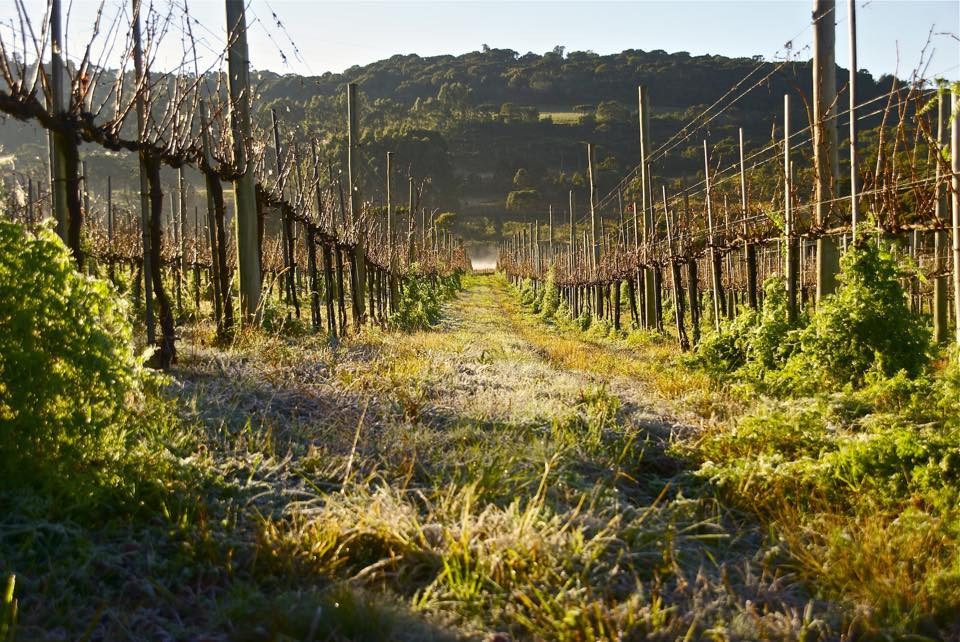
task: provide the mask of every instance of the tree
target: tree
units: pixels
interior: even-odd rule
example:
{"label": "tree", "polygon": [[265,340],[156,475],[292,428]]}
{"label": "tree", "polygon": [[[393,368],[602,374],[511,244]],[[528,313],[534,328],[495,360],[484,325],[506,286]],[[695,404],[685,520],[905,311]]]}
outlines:
{"label": "tree", "polygon": [[437,215],[434,221],[435,226],[440,229],[451,228],[455,222],[457,216],[457,212],[443,212]]}
{"label": "tree", "polygon": [[538,208],[541,203],[541,196],[539,191],[535,189],[512,190],[507,196],[506,207],[508,211],[516,213],[527,212]]}
{"label": "tree", "polygon": [[599,103],[596,110],[596,122],[601,125],[608,124],[618,124],[631,122],[631,113],[629,108],[625,105],[617,101],[604,101]]}
{"label": "tree", "polygon": [[523,168],[519,168],[515,174],[513,180],[513,186],[519,190],[529,189],[533,187],[532,183],[527,170]]}
{"label": "tree", "polygon": [[437,100],[444,108],[450,112],[462,115],[468,110],[469,103],[468,102],[472,90],[461,82],[454,82],[452,83],[444,83],[439,90],[437,96]]}

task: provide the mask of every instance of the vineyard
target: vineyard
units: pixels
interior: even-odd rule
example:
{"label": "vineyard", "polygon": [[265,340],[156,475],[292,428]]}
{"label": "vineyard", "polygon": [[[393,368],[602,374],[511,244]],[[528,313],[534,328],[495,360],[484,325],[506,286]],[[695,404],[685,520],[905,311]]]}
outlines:
{"label": "vineyard", "polygon": [[[591,141],[582,141],[583,185],[570,181],[566,202],[541,205],[526,168],[516,169],[506,208],[523,219],[504,222],[492,255],[452,210],[428,156],[379,148],[393,137],[362,83],[348,81],[337,92],[338,134],[308,128],[279,103],[267,104],[251,74],[249,3],[226,0],[226,31],[218,35],[183,4],[100,6],[85,42],[67,42],[72,6],[16,0],[0,31],[0,129],[39,127],[48,146],[45,158],[0,157],[0,611],[0,642],[32,640],[957,640],[960,631],[960,86],[927,74],[929,51],[911,77],[865,99],[858,94],[856,4],[814,0],[810,94],[786,93],[769,142],[758,144],[739,127],[736,146],[710,132],[758,88],[776,86],[789,63],[762,61],[662,141],[650,136],[658,98],[640,83],[634,122],[640,157],[603,189],[597,173],[615,166]],[[533,115],[564,132],[582,127],[588,104]],[[269,9],[270,41],[301,61],[300,50],[276,11]],[[838,79],[835,31],[848,27],[850,74]],[[436,100],[452,119],[466,89],[446,84]],[[694,144],[701,171],[677,173]],[[598,121],[613,119],[611,103],[595,110]],[[419,144],[430,138],[415,128],[404,134]],[[91,166],[118,168],[100,177]]]}

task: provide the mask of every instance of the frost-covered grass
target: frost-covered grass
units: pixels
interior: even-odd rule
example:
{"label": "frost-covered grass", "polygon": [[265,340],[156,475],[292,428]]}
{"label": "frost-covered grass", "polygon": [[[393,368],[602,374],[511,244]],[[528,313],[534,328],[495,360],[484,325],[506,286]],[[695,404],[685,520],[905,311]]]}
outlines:
{"label": "frost-covered grass", "polygon": [[367,331],[332,348],[322,336],[243,331],[228,346],[209,343],[210,330],[198,327],[186,333],[179,365],[158,402],[165,428],[152,450],[168,464],[155,469],[163,500],[143,511],[115,510],[107,520],[45,512],[40,499],[8,496],[0,523],[0,568],[17,574],[18,639],[481,639],[499,631],[517,639],[698,639],[708,635],[739,639],[816,639],[837,631],[842,615],[828,603],[811,598],[779,564],[787,558],[766,546],[758,523],[723,504],[687,458],[670,453],[671,441],[687,430],[662,417],[638,372],[576,368],[576,352],[603,354],[614,349],[571,337],[560,361],[531,339],[540,320],[527,318],[495,278],[466,279],[464,294],[445,306],[439,328],[409,332]]}
{"label": "frost-covered grass", "polygon": [[[670,338],[634,331],[625,337],[603,329],[601,323],[563,318],[541,322],[531,300],[519,316],[527,337],[554,361],[583,371],[621,373],[660,399],[665,413],[685,417],[696,428],[680,433],[667,452],[689,462],[696,475],[725,506],[744,510],[767,526],[766,546],[773,556],[782,556],[780,568],[795,574],[818,597],[831,601],[843,614],[832,635],[889,639],[907,635],[950,640],[960,635],[955,615],[960,606],[960,357],[953,351],[929,359],[925,346],[925,322],[909,313],[894,260],[871,247],[848,256],[839,294],[792,327],[787,324],[777,283],[768,284],[768,308],[757,314],[746,310],[716,333],[708,332],[695,358],[682,358]],[[576,349],[577,343],[590,343],[586,356]]]}

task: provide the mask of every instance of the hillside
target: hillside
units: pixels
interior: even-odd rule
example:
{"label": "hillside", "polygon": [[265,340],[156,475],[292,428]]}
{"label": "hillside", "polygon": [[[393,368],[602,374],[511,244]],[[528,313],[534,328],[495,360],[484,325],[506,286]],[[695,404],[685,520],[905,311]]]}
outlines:
{"label": "hillside", "polygon": [[[384,152],[395,150],[400,183],[409,174],[430,179],[425,202],[428,207],[458,212],[458,231],[473,238],[497,237],[505,220],[525,220],[545,213],[549,204],[565,209],[568,188],[581,186],[586,160],[583,142],[594,142],[598,149],[600,191],[608,189],[635,163],[639,153],[636,99],[637,85],[646,84],[650,91],[652,140],[655,148],[739,83],[743,97],[655,166],[655,175],[671,178],[693,178],[702,170],[701,139],[707,136],[720,155],[734,153],[738,126],[744,128],[748,148],[769,144],[772,128],[778,126],[784,93],[811,95],[810,62],[765,62],[757,58],[733,58],[635,50],[602,56],[591,52],[565,52],[561,46],[543,55],[488,48],[458,56],[399,55],[337,74],[309,77],[265,71],[255,72],[257,121],[269,140],[270,110],[276,108],[285,130],[300,140],[313,134],[325,142],[327,159],[344,156],[345,83],[358,82],[361,92],[365,194],[376,201],[382,200]],[[17,154],[21,168],[44,176],[45,143],[35,128],[19,123],[0,124],[0,146]],[[135,186],[130,164],[99,155],[89,159],[93,181],[110,173],[117,184]],[[880,95],[892,81],[861,72],[859,82],[860,101]],[[505,205],[515,180],[536,194],[509,212]],[[795,128],[808,124],[799,95],[795,102]],[[844,79],[847,71],[839,70],[837,79]]]}

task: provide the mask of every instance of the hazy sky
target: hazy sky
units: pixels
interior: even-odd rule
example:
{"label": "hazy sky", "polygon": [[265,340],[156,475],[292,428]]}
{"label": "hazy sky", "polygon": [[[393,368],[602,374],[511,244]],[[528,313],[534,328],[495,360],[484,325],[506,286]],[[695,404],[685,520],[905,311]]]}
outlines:
{"label": "hazy sky", "polygon": [[[397,53],[454,54],[480,49],[482,45],[541,53],[563,44],[569,50],[591,50],[604,54],[630,48],[744,56],[761,55],[770,60],[783,58],[789,52],[785,43],[792,42],[793,57],[810,58],[812,1],[780,0],[697,0],[610,2],[561,1],[325,2],[314,0],[247,0],[252,66],[284,72],[319,74],[328,71],[339,72],[355,64],[365,64]],[[902,76],[917,67],[923,47],[931,35],[928,75],[941,74],[952,79],[960,78],[960,3],[955,0],[857,0],[859,66],[879,75],[899,68]],[[224,2],[189,0],[191,14],[203,25],[194,27],[203,51],[221,50],[225,31]],[[73,43],[85,41],[98,1],[73,0],[69,28]],[[837,62],[847,65],[847,1],[837,1]],[[179,16],[165,40],[161,62],[179,60],[181,47]],[[4,36],[9,35],[9,24],[16,15],[13,0],[0,0]],[[129,1],[107,0],[105,15],[111,17],[128,8]],[[37,23],[42,20],[44,0],[24,0]],[[176,15],[182,16],[183,0],[175,0]],[[297,60],[291,40],[299,50],[303,61]],[[81,52],[77,46],[69,54],[75,59]],[[274,12],[286,29],[278,28]],[[170,3],[156,0],[158,8]]]}

